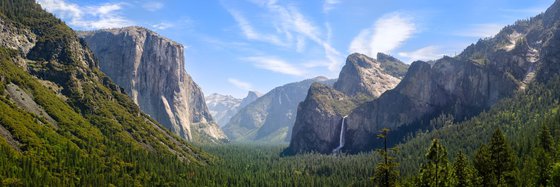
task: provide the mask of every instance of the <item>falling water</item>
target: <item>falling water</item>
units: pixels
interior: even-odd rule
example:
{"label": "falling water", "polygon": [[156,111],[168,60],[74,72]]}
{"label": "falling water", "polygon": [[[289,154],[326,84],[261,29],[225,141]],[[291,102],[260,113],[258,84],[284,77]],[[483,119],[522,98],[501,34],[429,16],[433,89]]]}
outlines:
{"label": "falling water", "polygon": [[348,116],[344,116],[342,119],[341,130],[340,129],[339,142],[339,146],[335,148],[332,152],[335,153],[339,152],[341,148],[345,147],[344,146],[344,142],[345,144],[344,139],[345,139],[344,136],[345,120],[345,118]]}

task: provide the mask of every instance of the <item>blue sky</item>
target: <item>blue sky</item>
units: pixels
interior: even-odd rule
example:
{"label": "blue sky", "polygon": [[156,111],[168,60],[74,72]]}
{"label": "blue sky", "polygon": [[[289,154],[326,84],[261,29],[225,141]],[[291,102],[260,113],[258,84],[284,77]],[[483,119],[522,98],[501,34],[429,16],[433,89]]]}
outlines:
{"label": "blue sky", "polygon": [[89,30],[137,25],[146,27],[185,46],[186,70],[202,88],[205,94],[216,93],[227,94],[242,98],[249,89],[265,93],[276,86],[322,75],[332,78],[336,78],[345,61],[346,56],[353,52],[359,52],[374,57],[377,52],[383,52],[394,56],[408,63],[417,60],[437,59],[444,55],[452,56],[480,38],[489,37],[498,32],[501,28],[518,20],[528,18],[544,11],[552,4],[552,0],[407,0],[221,0],[36,0],[46,9],[64,20],[68,25],[77,30]]}

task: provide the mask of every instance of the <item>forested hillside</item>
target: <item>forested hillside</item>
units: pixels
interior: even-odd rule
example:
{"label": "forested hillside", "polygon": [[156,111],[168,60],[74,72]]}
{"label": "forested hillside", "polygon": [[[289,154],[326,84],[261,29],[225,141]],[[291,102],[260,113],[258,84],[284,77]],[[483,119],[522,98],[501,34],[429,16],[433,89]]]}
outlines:
{"label": "forested hillside", "polygon": [[108,78],[100,71],[91,53],[77,37],[74,32],[61,21],[43,10],[32,0],[1,0],[0,5],[0,23],[2,27],[0,53],[0,148],[0,180],[3,185],[48,186],[83,186],[87,184],[96,186],[155,185],[179,185],[186,182],[187,169],[204,165],[212,158],[205,153],[197,150],[179,138],[173,135],[140,111],[138,107]]}

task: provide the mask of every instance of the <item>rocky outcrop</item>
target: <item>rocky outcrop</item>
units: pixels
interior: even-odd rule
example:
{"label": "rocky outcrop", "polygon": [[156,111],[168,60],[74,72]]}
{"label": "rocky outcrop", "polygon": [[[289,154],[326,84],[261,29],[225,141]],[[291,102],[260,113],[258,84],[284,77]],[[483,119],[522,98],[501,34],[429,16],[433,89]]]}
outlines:
{"label": "rocky outcrop", "polygon": [[[382,60],[376,60],[361,54],[355,53],[347,57],[346,64],[342,69],[338,79],[334,86],[335,89],[342,92],[351,97],[364,97],[373,99],[379,97],[382,93],[395,87],[400,81],[399,77],[400,73],[394,64],[401,64],[406,68],[405,64],[387,55],[379,54]],[[399,72],[392,75],[386,70],[389,66],[392,71],[390,72]],[[382,65],[383,64],[390,64],[388,65]]]}
{"label": "rocky outcrop", "polygon": [[[348,56],[345,66],[341,70],[338,80],[334,84],[333,88],[326,86],[314,85],[310,87],[309,92],[305,100],[299,106],[290,145],[284,154],[294,154],[308,152],[331,153],[333,149],[339,146],[342,118],[347,115],[357,106],[365,102],[373,100],[386,91],[394,88],[400,81],[400,75],[404,73],[409,66],[392,57],[381,53],[378,54],[379,61],[362,54],[355,53]],[[346,129],[341,133],[345,133]]]}
{"label": "rocky outcrop", "polygon": [[320,82],[331,85],[333,81],[323,77],[317,77],[317,78],[305,80],[300,82],[288,84],[275,88],[240,110],[236,115],[232,117],[229,123],[223,128],[225,132],[232,141],[245,142],[280,143],[289,142],[293,125],[295,120],[298,104],[305,99],[308,90],[312,83],[316,82]]}
{"label": "rocky outcrop", "polygon": [[[375,136],[381,128],[392,128],[392,143],[400,142],[406,134],[425,128],[431,119],[442,114],[448,114],[453,115],[454,119],[462,120],[470,118],[491,107],[502,98],[509,97],[519,91],[524,91],[533,80],[544,81],[549,77],[558,73],[560,58],[557,54],[560,50],[560,41],[557,33],[560,19],[560,2],[556,1],[545,13],[527,20],[519,21],[515,24],[504,28],[495,37],[482,40],[468,47],[459,55],[455,57],[447,57],[434,61],[433,65],[420,61],[414,62],[410,67],[405,77],[395,88],[384,93],[376,100],[362,104],[352,111],[346,119],[347,127],[343,151],[352,153],[371,150],[382,143]],[[314,146],[316,150],[321,150],[323,146]]]}
{"label": "rocky outcrop", "polygon": [[330,153],[339,145],[339,135],[342,129],[341,121],[343,117],[349,114],[352,109],[356,106],[353,100],[344,94],[326,85],[319,83],[313,83],[309,90],[306,99],[298,105],[298,109],[297,118],[293,128],[293,133],[289,148],[284,152],[287,154],[293,154],[309,152]]}
{"label": "rocky outcrop", "polygon": [[253,91],[249,91],[246,97],[242,99],[239,105],[239,107],[240,109],[245,107],[259,98],[263,94]]}
{"label": "rocky outcrop", "polygon": [[225,126],[234,115],[242,108],[243,108],[257,99],[261,96],[261,94],[253,91],[249,91],[247,96],[242,99],[235,98],[229,95],[222,95],[215,93],[205,97],[207,104],[209,110],[213,118],[217,121],[220,126]]}
{"label": "rocky outcrop", "polygon": [[[184,69],[184,50],[183,46],[166,38],[162,37],[156,33],[140,27],[127,27],[119,29],[111,29],[80,33],[80,37],[85,41],[99,61],[101,70],[120,86],[142,110],[174,133],[188,140],[192,140],[196,137],[210,138],[209,142],[217,142],[225,140],[225,136],[213,120],[206,107],[203,95],[200,89]],[[191,128],[196,126],[196,130]]]}

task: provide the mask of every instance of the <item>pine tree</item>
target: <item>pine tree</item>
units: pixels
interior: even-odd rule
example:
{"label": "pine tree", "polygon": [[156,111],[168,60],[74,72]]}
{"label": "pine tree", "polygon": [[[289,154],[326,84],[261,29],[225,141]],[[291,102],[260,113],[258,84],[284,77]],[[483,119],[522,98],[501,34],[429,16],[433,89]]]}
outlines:
{"label": "pine tree", "polygon": [[477,171],[478,175],[480,179],[480,186],[495,186],[496,182],[495,176],[493,170],[491,156],[490,150],[488,146],[486,145],[482,145],[476,152],[474,162],[475,167]]}
{"label": "pine tree", "polygon": [[446,148],[441,144],[440,144],[438,139],[433,139],[430,147],[426,155],[428,162],[421,167],[419,177],[417,183],[418,186],[433,187],[439,187],[452,186],[453,181],[452,178],[452,174],[448,161]]}
{"label": "pine tree", "polygon": [[380,131],[378,138],[383,139],[384,143],[384,147],[383,150],[378,150],[383,158],[383,162],[378,164],[375,169],[374,177],[374,181],[376,186],[385,187],[390,187],[397,186],[397,181],[399,174],[396,168],[398,167],[398,163],[394,161],[396,159],[390,156],[388,152],[387,141],[387,137],[390,129],[385,128]]}
{"label": "pine tree", "polygon": [[553,138],[547,125],[543,125],[543,126],[539,135],[539,146],[536,150],[538,167],[538,176],[537,185],[543,186],[547,186],[551,181],[553,161],[552,157],[555,155],[555,150]]}
{"label": "pine tree", "polygon": [[515,158],[512,149],[506,141],[505,137],[499,128],[497,129],[492,136],[489,147],[490,151],[490,155],[491,163],[492,170],[496,178],[496,183],[498,186],[502,184],[506,184],[515,186],[517,178],[517,174],[515,164]]}
{"label": "pine tree", "polygon": [[453,166],[455,178],[456,178],[456,182],[455,186],[458,187],[465,187],[474,186],[475,177],[474,173],[474,169],[470,163],[470,162],[466,155],[462,152],[460,152],[457,156],[456,160]]}

